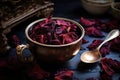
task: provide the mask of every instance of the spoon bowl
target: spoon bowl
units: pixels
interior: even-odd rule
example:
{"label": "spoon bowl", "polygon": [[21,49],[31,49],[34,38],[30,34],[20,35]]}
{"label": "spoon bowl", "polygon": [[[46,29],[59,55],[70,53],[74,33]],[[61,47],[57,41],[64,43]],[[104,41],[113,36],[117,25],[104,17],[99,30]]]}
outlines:
{"label": "spoon bowl", "polygon": [[97,62],[102,58],[101,54],[99,50],[102,46],[102,45],[111,40],[117,37],[117,35],[118,37],[120,33],[118,29],[115,29],[113,30],[109,33],[104,41],[95,49],[90,51],[85,51],[87,52],[82,53],[80,58],[82,62],[87,63],[93,63]]}
{"label": "spoon bowl", "polygon": [[96,62],[100,60],[101,56],[98,50],[97,49],[93,50],[84,52],[81,56],[81,61],[87,63],[92,63]]}

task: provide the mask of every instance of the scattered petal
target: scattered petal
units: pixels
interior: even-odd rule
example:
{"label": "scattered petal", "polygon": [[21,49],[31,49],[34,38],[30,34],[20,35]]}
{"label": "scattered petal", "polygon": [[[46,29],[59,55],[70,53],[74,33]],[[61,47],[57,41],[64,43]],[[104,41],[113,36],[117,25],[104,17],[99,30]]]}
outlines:
{"label": "scattered petal", "polygon": [[110,49],[113,51],[120,52],[120,34],[119,36],[110,42]]}
{"label": "scattered petal", "polygon": [[81,24],[88,27],[89,26],[91,26],[95,24],[95,21],[93,21],[89,19],[87,19],[83,17],[81,17],[80,20]]}
{"label": "scattered petal", "polygon": [[90,50],[92,50],[98,47],[100,44],[101,42],[102,44],[103,40],[93,40],[91,44],[87,46],[89,47],[86,47]]}
{"label": "scattered petal", "polygon": [[[110,46],[107,42],[106,44],[104,44],[100,50],[100,52],[102,56],[103,57],[104,57],[108,54],[110,53]],[[103,40],[93,40],[91,44],[87,46],[89,47],[86,47],[90,50],[96,49],[100,44],[101,42],[102,44]]]}
{"label": "scattered petal", "polygon": [[55,76],[54,80],[72,80],[72,77],[74,72],[70,70],[64,70],[66,71],[61,71],[55,74]]}
{"label": "scattered petal", "polygon": [[111,20],[107,22],[104,22],[98,27],[102,30],[108,32],[114,29],[118,29],[118,24],[119,26],[118,21],[114,20]]}
{"label": "scattered petal", "polygon": [[93,26],[91,27],[89,27],[85,28],[85,31],[86,35],[96,37],[103,37],[104,36],[101,31],[96,28]]}
{"label": "scattered petal", "polygon": [[113,76],[115,72],[120,72],[120,62],[111,58],[102,58],[101,61],[101,67],[102,71],[106,73],[106,75],[113,77],[111,76]]}
{"label": "scattered petal", "polygon": [[82,44],[85,44],[89,42],[88,40],[87,42],[87,40],[83,38],[82,40]]}
{"label": "scattered petal", "polygon": [[103,72],[101,73],[100,74],[100,80],[112,80],[112,77]]}
{"label": "scattered petal", "polygon": [[29,78],[32,78],[36,80],[42,80],[49,77],[50,74],[42,69],[37,63],[36,65],[35,65],[31,68],[28,70],[27,74]]}
{"label": "scattered petal", "polygon": [[13,44],[12,45],[16,47],[16,46],[21,44],[21,40],[19,39],[17,35],[13,35],[12,38],[12,42]]}

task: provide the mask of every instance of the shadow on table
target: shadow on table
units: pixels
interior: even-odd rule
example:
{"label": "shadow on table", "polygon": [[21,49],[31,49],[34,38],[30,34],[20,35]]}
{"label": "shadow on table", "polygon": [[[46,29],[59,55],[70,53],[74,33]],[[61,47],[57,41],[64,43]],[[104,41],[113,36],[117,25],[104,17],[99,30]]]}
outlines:
{"label": "shadow on table", "polygon": [[82,72],[91,71],[96,68],[99,64],[99,62],[93,63],[85,63],[81,61],[80,61],[78,65],[77,70]]}

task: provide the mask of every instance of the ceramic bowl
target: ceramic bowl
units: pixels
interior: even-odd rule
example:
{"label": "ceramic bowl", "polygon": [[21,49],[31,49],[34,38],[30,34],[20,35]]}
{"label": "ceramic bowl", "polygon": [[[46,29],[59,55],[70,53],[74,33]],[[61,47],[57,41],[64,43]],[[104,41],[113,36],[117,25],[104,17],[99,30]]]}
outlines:
{"label": "ceramic bowl", "polygon": [[101,15],[107,12],[110,8],[110,6],[113,1],[114,0],[81,0],[82,5],[85,10],[89,13],[95,15]]}
{"label": "ceramic bowl", "polygon": [[115,19],[120,20],[120,2],[113,2],[111,5],[111,10],[112,14]]}
{"label": "ceramic bowl", "polygon": [[[73,20],[64,18],[56,17],[51,18],[55,20],[56,19],[68,21],[74,24],[78,27],[79,31],[77,32],[80,34],[78,39],[77,40],[67,44],[56,45],[46,44],[40,43],[31,39],[29,35],[30,28],[31,30],[33,26],[41,21],[45,20],[45,17],[44,19],[40,19],[35,21],[28,25],[25,31],[25,36],[26,34],[27,41],[29,45],[29,48],[32,54],[37,56],[34,57],[37,59],[38,59],[43,62],[52,63],[63,63],[69,60],[75,56],[80,50],[82,43],[82,39],[84,35],[85,34],[84,29],[79,23]],[[22,51],[18,51],[20,50],[19,46],[18,49],[17,53],[20,57],[23,55],[20,55]],[[23,45],[22,47],[24,47]]]}

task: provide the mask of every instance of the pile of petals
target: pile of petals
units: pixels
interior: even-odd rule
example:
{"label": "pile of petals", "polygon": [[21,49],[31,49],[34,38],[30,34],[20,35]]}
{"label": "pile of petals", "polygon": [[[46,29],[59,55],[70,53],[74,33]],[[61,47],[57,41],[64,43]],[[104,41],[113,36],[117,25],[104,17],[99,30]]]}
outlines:
{"label": "pile of petals", "polygon": [[116,60],[109,58],[102,58],[101,60],[101,64],[100,64],[102,72],[101,70],[102,75],[101,73],[101,78],[104,78],[101,80],[112,80],[112,76],[116,73],[120,72],[120,62]]}
{"label": "pile of petals", "polygon": [[[108,54],[110,53],[110,47],[109,43],[107,43],[103,45],[100,50],[101,55],[104,57]],[[91,44],[89,44],[87,48],[90,50],[96,49],[100,44],[101,42],[102,44],[103,40],[93,40]]]}
{"label": "pile of petals", "polygon": [[70,43],[78,39],[80,34],[77,33],[79,29],[78,28],[76,25],[71,22],[65,20],[57,19],[52,19],[52,17],[47,18],[45,19],[47,20],[41,21],[33,26],[31,30],[29,31],[29,35],[31,38],[32,39],[40,43],[47,44],[53,44],[57,45]]}
{"label": "pile of petals", "polygon": [[86,35],[90,36],[99,37],[103,37],[104,35],[103,36],[102,31],[108,32],[114,29],[118,29],[119,23],[118,25],[118,21],[114,20],[104,21],[97,19],[89,19],[82,17],[80,19],[80,23],[84,26],[86,34]]}

